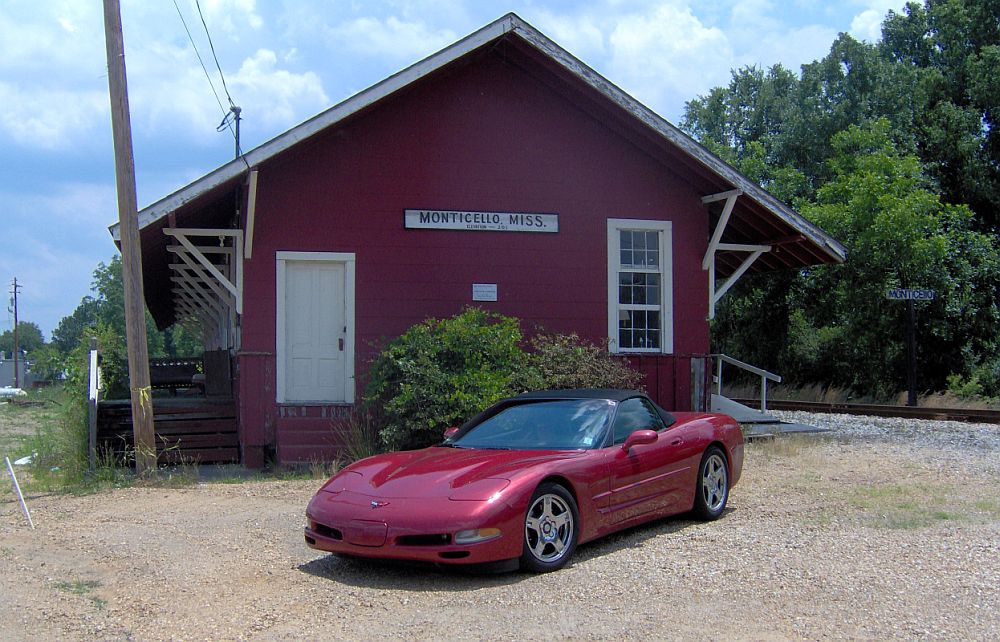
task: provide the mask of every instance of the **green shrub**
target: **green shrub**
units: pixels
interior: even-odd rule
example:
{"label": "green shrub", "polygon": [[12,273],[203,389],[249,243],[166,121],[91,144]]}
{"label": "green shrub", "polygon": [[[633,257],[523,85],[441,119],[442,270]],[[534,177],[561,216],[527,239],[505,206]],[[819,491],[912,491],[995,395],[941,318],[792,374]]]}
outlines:
{"label": "green shrub", "polygon": [[[33,451],[37,454],[33,463],[33,474],[42,486],[49,488],[84,487],[90,475],[88,456],[88,415],[89,357],[90,336],[96,336],[101,357],[103,395],[128,395],[127,357],[124,340],[108,326],[101,324],[86,330],[75,348],[68,355],[65,362],[66,379],[64,383],[65,397],[58,420],[39,426],[32,443]],[[98,471],[123,464],[106,460],[99,463]]]}
{"label": "green shrub", "polygon": [[523,390],[586,388],[609,388],[642,389],[642,374],[630,367],[626,359],[611,354],[606,345],[596,345],[585,341],[575,334],[542,334],[534,335],[530,342],[531,351],[527,356],[527,366],[521,382]]}
{"label": "green shrub", "polygon": [[444,430],[463,423],[488,406],[503,398],[531,390],[585,387],[606,388],[641,388],[642,375],[629,367],[626,360],[609,353],[606,347],[585,342],[574,334],[567,335],[539,333],[530,341],[529,352],[522,348],[524,342],[519,320],[469,307],[457,316],[445,320],[431,319],[415,326],[388,344],[371,365],[365,399],[369,411],[378,416],[380,446],[391,450],[423,447],[440,441]]}
{"label": "green shrub", "polygon": [[445,428],[458,425],[485,407],[518,391],[514,388],[516,374],[523,367],[525,356],[519,345],[523,339],[518,320],[469,307],[460,314],[449,319],[431,319],[414,326],[388,344],[371,366],[365,401],[379,406],[384,419],[378,435],[389,450],[421,447],[439,441]]}

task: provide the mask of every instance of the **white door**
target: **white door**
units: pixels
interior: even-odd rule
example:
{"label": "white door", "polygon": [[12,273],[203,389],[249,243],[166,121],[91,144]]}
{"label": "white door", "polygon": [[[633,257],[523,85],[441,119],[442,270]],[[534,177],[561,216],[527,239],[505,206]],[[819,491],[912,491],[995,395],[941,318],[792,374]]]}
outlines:
{"label": "white door", "polygon": [[285,261],[284,304],[284,400],[292,401],[350,402],[348,391],[348,365],[346,355],[347,334],[345,263],[322,261]]}

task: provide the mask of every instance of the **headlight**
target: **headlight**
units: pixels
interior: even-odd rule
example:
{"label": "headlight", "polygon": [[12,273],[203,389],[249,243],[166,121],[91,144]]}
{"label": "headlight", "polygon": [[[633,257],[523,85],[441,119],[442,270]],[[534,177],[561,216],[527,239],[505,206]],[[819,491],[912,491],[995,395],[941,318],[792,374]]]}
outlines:
{"label": "headlight", "polygon": [[500,529],[496,528],[483,528],[479,529],[473,529],[460,531],[455,534],[454,539],[454,544],[471,544],[491,540],[500,537],[501,533]]}

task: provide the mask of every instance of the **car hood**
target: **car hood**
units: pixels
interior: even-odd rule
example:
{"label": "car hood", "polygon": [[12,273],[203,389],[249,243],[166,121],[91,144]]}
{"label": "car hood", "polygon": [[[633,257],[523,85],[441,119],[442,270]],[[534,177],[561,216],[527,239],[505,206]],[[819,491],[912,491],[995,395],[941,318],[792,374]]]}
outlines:
{"label": "car hood", "polygon": [[360,461],[343,470],[323,487],[329,493],[344,490],[390,498],[455,496],[464,490],[469,499],[477,498],[475,488],[480,487],[489,492],[484,480],[507,480],[527,470],[560,461],[584,456],[587,451],[544,451],[467,449],[443,447],[432,447],[426,449],[383,454]]}

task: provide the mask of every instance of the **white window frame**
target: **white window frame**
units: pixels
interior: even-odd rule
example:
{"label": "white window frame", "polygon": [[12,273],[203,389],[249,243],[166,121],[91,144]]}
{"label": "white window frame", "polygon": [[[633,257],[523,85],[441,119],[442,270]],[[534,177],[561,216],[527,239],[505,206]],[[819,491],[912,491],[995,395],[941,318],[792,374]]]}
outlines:
{"label": "white window frame", "polygon": [[[275,334],[276,348],[276,403],[303,403],[307,405],[342,404],[353,404],[355,400],[355,277],[356,257],[355,253],[284,251],[276,251],[276,330]],[[304,402],[286,399],[285,383],[286,379],[285,364],[285,297],[286,265],[287,261],[314,261],[343,264],[345,272],[344,294],[345,298],[345,324],[347,328],[344,350],[345,368],[345,401],[322,401]]]}
{"label": "white window frame", "polygon": [[[615,218],[607,220],[608,268],[608,326],[609,348],[612,353],[629,354],[673,354],[672,227],[672,222],[641,219],[621,219]],[[622,348],[618,345],[619,331],[619,275],[622,270],[620,262],[620,234],[622,230],[653,231],[659,232],[659,247],[661,286],[660,298],[661,348]]]}

